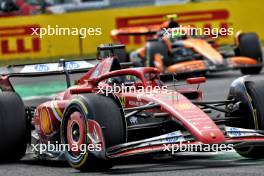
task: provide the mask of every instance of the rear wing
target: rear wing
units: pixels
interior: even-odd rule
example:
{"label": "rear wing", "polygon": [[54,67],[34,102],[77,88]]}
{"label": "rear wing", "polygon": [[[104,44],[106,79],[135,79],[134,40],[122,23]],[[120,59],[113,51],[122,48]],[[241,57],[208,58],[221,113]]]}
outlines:
{"label": "rear wing", "polygon": [[95,66],[96,60],[92,60],[72,61],[67,61],[61,60],[60,62],[54,63],[42,63],[23,65],[12,65],[5,67],[1,67],[0,70],[0,89],[3,91],[15,91],[12,84],[11,85],[10,78],[13,77],[39,77],[43,76],[56,75],[65,74],[66,78],[67,87],[71,86],[70,85],[70,79],[69,74],[74,73],[81,73],[86,72]]}
{"label": "rear wing", "polygon": [[[6,67],[1,67],[0,70],[0,75],[8,75],[12,77],[13,76],[41,76],[57,74],[61,74],[64,72],[63,68],[59,62],[55,62],[53,63],[42,63],[23,65],[10,65]],[[89,70],[94,67],[97,62],[96,60],[84,60],[80,61],[65,61],[65,67],[68,71],[70,73],[85,72]]]}

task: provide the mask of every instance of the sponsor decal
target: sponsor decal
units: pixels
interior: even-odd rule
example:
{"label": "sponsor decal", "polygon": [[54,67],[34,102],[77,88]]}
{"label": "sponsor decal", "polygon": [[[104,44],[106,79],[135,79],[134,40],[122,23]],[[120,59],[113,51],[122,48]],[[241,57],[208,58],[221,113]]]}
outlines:
{"label": "sponsor decal", "polygon": [[48,64],[44,64],[28,65],[24,66],[23,69],[19,72],[22,73],[35,73],[44,72],[59,71],[58,63],[46,63]]}
{"label": "sponsor decal", "polygon": [[166,134],[166,139],[165,139],[161,142],[166,143],[175,143],[185,141],[185,140],[182,133],[180,132],[182,131],[177,131],[175,132],[174,132]]}
{"label": "sponsor decal", "polygon": [[[60,64],[58,63],[46,63],[48,64],[44,64],[28,65],[24,66],[20,73],[33,73],[44,72],[61,71],[64,69],[58,65]],[[85,61],[74,61],[69,62],[66,62],[66,69],[68,70],[85,69],[91,68],[95,66],[94,65],[89,63]]]}
{"label": "sponsor decal", "polygon": [[50,69],[48,65],[44,64],[39,64],[34,66],[35,71],[40,72],[48,72]]}
{"label": "sponsor decal", "polygon": [[[202,23],[202,28],[210,28],[210,30],[214,26],[218,25],[219,28],[222,28],[227,30],[229,28],[230,24],[228,20],[230,15],[228,10],[224,9],[214,9],[216,10],[211,10],[182,12],[178,13],[179,12],[173,12],[178,14],[179,19],[177,20],[179,24],[183,25],[189,25],[195,28],[201,25]],[[116,18],[116,27],[117,29],[127,27],[147,26],[149,27],[153,25],[159,25],[163,23],[164,21],[164,16],[168,14],[168,13],[164,14],[150,15],[142,16],[126,17],[122,17]],[[133,40],[130,40],[131,36],[118,36],[118,39],[121,43],[126,44],[133,44],[140,45],[144,43],[149,36],[150,35],[143,37],[140,35],[136,35],[138,36],[133,36]],[[221,37],[225,37],[227,36],[223,36]],[[173,13],[172,11],[171,14]]]}
{"label": "sponsor decal", "polygon": [[262,136],[264,135],[259,134],[256,130],[248,129],[233,127],[225,127],[226,133],[227,136],[232,138],[233,137],[243,137],[258,136]]}
{"label": "sponsor decal", "polygon": [[229,136],[235,137],[239,137],[243,135],[242,134],[241,132],[238,128],[232,127],[228,129],[230,130],[228,132]]}
{"label": "sponsor decal", "polygon": [[76,62],[66,62],[66,69],[71,70],[72,69],[76,69],[80,68],[80,65]]}
{"label": "sponsor decal", "polygon": [[129,103],[129,105],[134,106],[141,106],[145,105],[145,103],[138,101],[130,100]]}
{"label": "sponsor decal", "polygon": [[46,108],[42,108],[40,112],[41,130],[42,130],[44,134],[51,134],[53,130],[52,127],[52,125],[50,119],[49,113],[47,109]]}
{"label": "sponsor decal", "polygon": [[190,103],[183,103],[179,104],[176,104],[175,107],[177,110],[188,110],[192,109],[193,105]]}
{"label": "sponsor decal", "polygon": [[138,124],[138,118],[134,116],[130,117],[132,118],[129,118],[130,123],[133,124]]}
{"label": "sponsor decal", "polygon": [[31,35],[31,28],[36,28],[40,26],[38,25],[32,24],[34,25],[17,26],[3,27],[0,28],[0,55],[24,54],[29,53],[36,53],[40,52],[41,48],[39,36]]}

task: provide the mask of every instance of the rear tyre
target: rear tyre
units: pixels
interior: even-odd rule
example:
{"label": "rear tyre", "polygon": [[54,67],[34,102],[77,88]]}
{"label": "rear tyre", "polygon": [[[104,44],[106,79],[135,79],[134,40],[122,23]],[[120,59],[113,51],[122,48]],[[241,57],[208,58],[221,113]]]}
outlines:
{"label": "rear tyre", "polygon": [[[246,84],[247,90],[251,100],[251,103],[256,113],[256,118],[253,117],[253,116],[254,115],[250,114],[252,117],[251,118],[252,120],[250,122],[251,127],[249,128],[255,129],[264,130],[264,108],[263,110],[264,104],[264,81],[258,80],[259,81],[254,81],[246,82]],[[257,158],[264,158],[264,147],[256,146],[253,146],[249,147],[238,148],[234,149],[243,157],[259,159]],[[256,119],[256,121],[253,121],[253,119]]]}
{"label": "rear tyre", "polygon": [[27,128],[28,127],[25,112],[24,104],[20,97],[14,92],[0,92],[0,148],[0,156],[1,154],[0,162],[11,162],[16,161],[22,158],[25,154],[27,146],[27,141],[28,137]]}
{"label": "rear tyre", "polygon": [[[253,58],[255,59],[259,62],[257,63],[262,63],[262,53],[261,46],[259,40],[259,39],[256,33],[244,33],[246,34],[242,34],[239,36],[238,55]],[[258,74],[261,72],[262,68],[262,66],[257,66],[255,67],[245,68],[241,68],[241,73],[244,74]]]}
{"label": "rear tyre", "polygon": [[168,57],[168,46],[161,41],[149,41],[146,46],[146,55],[145,66],[155,67],[154,60],[155,62],[155,54],[160,54],[163,58],[163,62],[164,66],[168,66],[169,64]]}
{"label": "rear tyre", "polygon": [[[62,144],[68,144],[70,145],[74,143],[83,144],[89,145],[89,140],[86,135],[80,135],[83,134],[87,134],[88,128],[87,123],[89,119],[96,121],[100,126],[102,130],[103,135],[106,148],[112,146],[120,144],[125,143],[126,139],[125,125],[123,117],[119,107],[116,103],[112,98],[101,95],[89,94],[82,94],[84,95],[77,96],[69,105],[65,111],[61,126],[61,140]],[[65,156],[70,165],[75,168],[82,171],[100,171],[108,169],[112,167],[113,163],[106,158],[99,158],[95,156],[91,152],[87,151],[85,153],[81,153],[69,151],[65,151]],[[77,128],[77,132],[73,131]],[[78,134],[77,136],[74,134]]]}

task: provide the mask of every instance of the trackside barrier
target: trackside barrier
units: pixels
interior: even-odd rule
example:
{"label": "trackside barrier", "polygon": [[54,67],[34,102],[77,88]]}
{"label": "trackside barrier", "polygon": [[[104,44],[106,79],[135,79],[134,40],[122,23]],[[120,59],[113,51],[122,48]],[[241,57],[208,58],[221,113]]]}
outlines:
{"label": "trackside barrier", "polygon": [[[201,28],[207,27],[216,28],[224,27],[225,28],[234,28],[234,31],[242,30],[246,32],[254,31],[257,32],[262,40],[264,39],[264,26],[262,19],[264,12],[262,9],[262,0],[228,0],[224,1],[219,1],[182,4],[180,5],[156,6],[151,6],[132,8],[127,8],[109,9],[93,11],[87,11],[54,15],[44,15],[17,17],[0,18],[0,61],[5,62],[15,62],[29,60],[33,61],[43,59],[48,59],[62,57],[70,58],[77,57],[82,57],[96,53],[96,48],[99,44],[112,42],[109,32],[115,28],[156,24],[160,24],[163,20],[165,14],[177,13],[179,16],[179,23],[183,25],[190,25]],[[91,33],[85,37],[81,34],[71,35],[43,35],[42,37],[32,34],[31,28],[49,28],[69,28],[72,30],[84,28]],[[145,36],[123,36],[122,41],[127,44],[129,50],[136,48],[142,45],[145,40]],[[219,38],[219,41],[223,43],[233,43],[233,36]]]}

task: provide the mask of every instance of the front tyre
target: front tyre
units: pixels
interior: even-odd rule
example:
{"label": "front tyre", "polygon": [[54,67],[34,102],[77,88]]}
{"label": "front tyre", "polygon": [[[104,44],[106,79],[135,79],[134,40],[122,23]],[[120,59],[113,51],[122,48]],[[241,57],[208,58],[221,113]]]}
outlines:
{"label": "front tyre", "polygon": [[[264,130],[264,108],[263,110],[264,104],[264,81],[262,80],[256,80],[252,81],[245,82],[247,90],[249,98],[249,101],[251,101],[251,104],[255,112],[256,113],[251,114],[250,112],[251,120],[249,124],[252,126],[249,128],[255,129]],[[235,148],[235,149],[240,155],[244,157],[256,159],[260,158],[264,158],[264,148],[259,146],[249,146],[251,147]]]}
{"label": "front tyre", "polygon": [[[116,102],[112,98],[101,95],[89,94],[83,94],[73,99],[65,111],[61,126],[61,140],[62,144],[66,144],[70,146],[70,149],[74,145],[80,146],[84,144],[87,145],[91,144],[90,138],[88,140],[89,124],[89,120],[93,120],[100,126],[100,130],[102,130],[105,148],[123,143],[126,141],[125,123],[120,109]],[[109,169],[114,165],[105,157],[105,153],[103,153],[104,157],[100,157],[96,156],[93,152],[87,151],[83,152],[70,150],[65,151],[65,156],[70,165],[75,168],[82,171],[99,171]]]}

